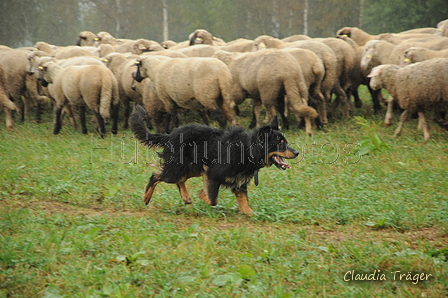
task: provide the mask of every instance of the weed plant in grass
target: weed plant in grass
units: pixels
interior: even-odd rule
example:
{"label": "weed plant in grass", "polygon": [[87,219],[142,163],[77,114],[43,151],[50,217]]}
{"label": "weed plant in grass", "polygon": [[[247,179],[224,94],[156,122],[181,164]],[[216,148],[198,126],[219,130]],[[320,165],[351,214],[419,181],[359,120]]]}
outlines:
{"label": "weed plant in grass", "polygon": [[[159,163],[156,152],[144,149],[133,139],[130,131],[120,131],[118,135],[99,140],[96,134],[83,135],[66,124],[59,135],[52,135],[51,116],[40,126],[31,121],[17,124],[12,132],[0,126],[0,297],[445,297],[448,293],[448,183],[446,179],[448,156],[448,135],[432,124],[432,139],[424,144],[419,132],[405,128],[401,137],[393,138],[394,127],[380,127],[374,132],[388,147],[381,150],[371,150],[364,155],[358,154],[359,143],[369,137],[354,121],[340,119],[336,116],[324,130],[316,131],[311,139],[296,128],[284,132],[293,147],[300,151],[299,158],[290,161],[291,169],[280,171],[273,166],[259,172],[259,185],[249,184],[249,199],[255,214],[250,218],[240,215],[233,194],[225,189],[220,191],[218,206],[210,207],[196,197],[203,184],[200,178],[190,179],[187,186],[193,197],[193,204],[184,207],[176,186],[159,183],[150,205],[145,206],[141,199],[146,182]],[[378,124],[383,115],[371,115],[370,101],[365,100],[363,108],[352,113]],[[251,109],[247,102],[241,109],[241,122],[247,126],[250,121]],[[386,280],[354,281],[355,276],[374,274],[379,279],[383,273]],[[428,279],[414,279],[422,273],[430,275]],[[406,127],[417,126],[416,120],[410,120]]]}

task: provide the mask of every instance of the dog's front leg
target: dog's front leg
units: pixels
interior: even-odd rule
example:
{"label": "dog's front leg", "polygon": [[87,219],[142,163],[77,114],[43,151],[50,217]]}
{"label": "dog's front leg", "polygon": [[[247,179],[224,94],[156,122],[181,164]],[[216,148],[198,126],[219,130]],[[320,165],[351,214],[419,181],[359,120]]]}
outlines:
{"label": "dog's front leg", "polygon": [[179,182],[181,183],[177,183],[177,185],[179,189],[181,196],[184,202],[184,204],[190,204],[192,203],[190,195],[186,187],[185,182]]}
{"label": "dog's front leg", "polygon": [[253,210],[250,207],[248,203],[247,190],[247,185],[245,185],[241,187],[236,189],[232,189],[232,191],[235,195],[236,196],[239,207],[240,212],[250,217]]}
{"label": "dog's front leg", "polygon": [[199,193],[198,195],[201,200],[210,205],[212,205],[212,203],[209,197],[208,191],[209,189],[209,180],[208,176],[206,172],[204,172],[201,174],[203,181],[203,188]]}

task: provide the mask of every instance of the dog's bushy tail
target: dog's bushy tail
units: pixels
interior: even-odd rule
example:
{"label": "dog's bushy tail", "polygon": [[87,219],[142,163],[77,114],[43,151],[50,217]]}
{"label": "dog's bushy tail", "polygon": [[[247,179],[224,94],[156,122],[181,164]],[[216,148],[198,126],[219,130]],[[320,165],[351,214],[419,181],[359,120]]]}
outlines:
{"label": "dog's bushy tail", "polygon": [[148,147],[153,148],[159,148],[164,146],[169,139],[168,135],[162,134],[152,134],[147,130],[146,125],[146,120],[148,116],[147,111],[140,105],[136,105],[130,117],[130,127],[135,136],[140,142]]}

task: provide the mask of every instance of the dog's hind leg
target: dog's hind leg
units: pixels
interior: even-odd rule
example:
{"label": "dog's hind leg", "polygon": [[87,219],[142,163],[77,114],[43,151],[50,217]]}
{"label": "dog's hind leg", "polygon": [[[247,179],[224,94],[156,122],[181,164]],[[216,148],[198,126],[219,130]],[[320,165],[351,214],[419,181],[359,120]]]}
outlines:
{"label": "dog's hind leg", "polygon": [[236,189],[232,189],[232,191],[235,195],[236,196],[239,207],[240,212],[250,217],[253,210],[250,207],[248,203],[247,190],[247,185],[245,185],[241,187]]}
{"label": "dog's hind leg", "polygon": [[147,205],[151,199],[155,189],[156,185],[161,182],[160,178],[160,173],[153,173],[149,180],[148,184],[147,184],[145,193],[143,197],[144,203]]}
{"label": "dog's hind leg", "polygon": [[190,195],[185,185],[185,182],[179,182],[181,183],[177,183],[177,185],[179,189],[181,196],[185,204],[190,204],[192,203]]}

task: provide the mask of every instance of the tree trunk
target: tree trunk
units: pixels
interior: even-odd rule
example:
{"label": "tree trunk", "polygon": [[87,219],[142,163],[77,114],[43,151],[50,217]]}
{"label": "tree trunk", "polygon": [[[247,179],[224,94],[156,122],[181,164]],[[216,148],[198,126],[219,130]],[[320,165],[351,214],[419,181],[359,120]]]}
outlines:
{"label": "tree trunk", "polygon": [[363,23],[364,11],[364,0],[360,0],[360,7],[359,22],[358,27],[361,28],[362,28]]}
{"label": "tree trunk", "polygon": [[272,26],[273,24],[272,35],[273,37],[278,38],[280,37],[280,24],[278,16],[279,11],[278,6],[277,0],[272,0],[273,7],[272,18]]}
{"label": "tree trunk", "polygon": [[169,35],[168,18],[168,0],[163,0],[163,40],[167,40],[169,39]]}
{"label": "tree trunk", "polygon": [[308,21],[309,5],[309,0],[305,0],[304,17],[303,21],[304,25],[304,29],[303,33],[304,35],[308,35]]}

